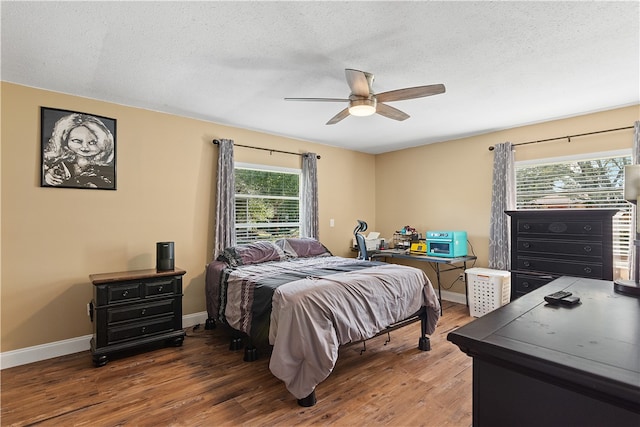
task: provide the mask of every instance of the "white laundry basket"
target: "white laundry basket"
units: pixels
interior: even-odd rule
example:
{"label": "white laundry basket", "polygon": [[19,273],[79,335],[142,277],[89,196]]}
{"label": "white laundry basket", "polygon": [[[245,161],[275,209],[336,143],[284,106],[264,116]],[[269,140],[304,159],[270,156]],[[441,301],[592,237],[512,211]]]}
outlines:
{"label": "white laundry basket", "polygon": [[510,301],[511,285],[511,276],[510,272],[485,268],[470,268],[465,271],[467,278],[467,284],[469,295],[469,299],[470,315],[474,317],[480,317],[506,304]]}

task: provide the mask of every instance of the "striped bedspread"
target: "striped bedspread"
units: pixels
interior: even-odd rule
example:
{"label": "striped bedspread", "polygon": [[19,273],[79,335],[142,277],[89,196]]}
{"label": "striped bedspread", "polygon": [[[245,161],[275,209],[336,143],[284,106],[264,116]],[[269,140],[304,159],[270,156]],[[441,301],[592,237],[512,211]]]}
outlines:
{"label": "striped bedspread", "polygon": [[215,310],[219,321],[223,321],[235,329],[246,333],[256,340],[268,340],[273,347],[270,363],[271,372],[283,381],[291,393],[299,399],[306,397],[331,373],[337,359],[339,345],[370,338],[394,323],[405,319],[416,313],[422,306],[426,306],[428,321],[427,333],[431,334],[435,329],[440,311],[439,302],[428,278],[422,270],[406,266],[331,256],[321,256],[257,264],[222,269],[219,274],[218,289],[208,283],[207,295],[219,301],[207,303],[208,310]]}

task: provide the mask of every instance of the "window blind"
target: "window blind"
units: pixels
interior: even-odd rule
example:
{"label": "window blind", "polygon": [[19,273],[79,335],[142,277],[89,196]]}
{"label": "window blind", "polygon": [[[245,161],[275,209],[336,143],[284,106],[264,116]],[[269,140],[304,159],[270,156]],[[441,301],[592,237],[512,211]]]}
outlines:
{"label": "window blind", "polygon": [[300,228],[300,190],[301,174],[300,170],[285,170],[266,167],[257,167],[235,166],[236,179],[235,198],[236,239],[238,244],[261,240],[274,240],[280,238],[299,236]]}

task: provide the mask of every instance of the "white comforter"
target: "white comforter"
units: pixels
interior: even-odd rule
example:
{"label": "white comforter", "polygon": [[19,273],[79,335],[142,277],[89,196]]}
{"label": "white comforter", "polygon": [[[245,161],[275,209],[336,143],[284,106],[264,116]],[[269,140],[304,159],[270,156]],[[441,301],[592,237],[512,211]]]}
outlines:
{"label": "white comforter", "polygon": [[415,268],[392,264],[384,264],[353,272],[341,273],[322,278],[310,277],[279,286],[274,293],[269,332],[269,341],[274,346],[269,365],[273,374],[284,382],[287,388],[296,398],[301,399],[312,393],[317,385],[329,376],[335,365],[340,345],[370,338],[392,324],[405,319],[418,311],[422,305],[427,306],[428,327],[427,335],[434,332],[440,312],[440,305],[429,280],[423,271]]}

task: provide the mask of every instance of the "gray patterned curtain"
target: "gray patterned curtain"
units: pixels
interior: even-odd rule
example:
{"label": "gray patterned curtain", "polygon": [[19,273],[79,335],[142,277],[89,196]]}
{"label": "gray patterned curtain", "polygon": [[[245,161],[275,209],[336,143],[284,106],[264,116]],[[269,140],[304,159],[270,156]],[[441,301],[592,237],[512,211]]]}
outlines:
{"label": "gray patterned curtain", "polygon": [[318,194],[317,171],[317,155],[314,153],[305,153],[302,157],[302,192],[301,197],[302,201],[301,224],[301,229],[300,231],[301,237],[307,237],[317,239],[319,238],[318,233],[319,226],[318,213]]}
{"label": "gray patterned curtain", "polygon": [[513,145],[509,142],[498,144],[495,145],[493,175],[492,195],[489,242],[489,256],[488,263],[490,269],[505,270],[510,270],[510,254],[509,217],[503,212],[506,210],[511,210],[515,208],[515,183],[514,160]]}
{"label": "gray patterned curtain", "polygon": [[219,152],[218,159],[217,177],[216,206],[216,218],[214,252],[213,256],[215,260],[225,248],[236,245],[235,224],[235,205],[234,201],[235,185],[234,160],[234,144],[233,140],[223,139],[218,141]]}

